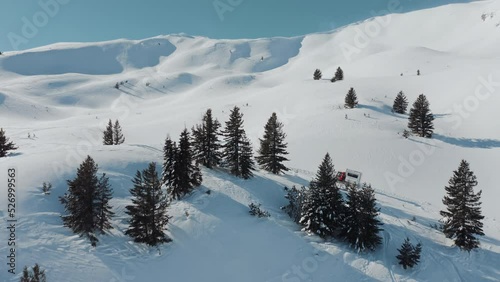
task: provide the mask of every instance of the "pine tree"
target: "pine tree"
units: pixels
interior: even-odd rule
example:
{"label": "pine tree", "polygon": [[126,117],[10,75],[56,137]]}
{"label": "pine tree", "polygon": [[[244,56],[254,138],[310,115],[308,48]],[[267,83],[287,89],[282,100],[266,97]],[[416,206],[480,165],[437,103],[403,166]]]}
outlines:
{"label": "pine tree", "polygon": [[165,144],[163,150],[163,160],[162,183],[166,186],[168,195],[172,195],[176,198],[182,195],[173,193],[177,191],[176,189],[178,186],[178,179],[176,178],[176,174],[175,170],[176,162],[178,151],[176,143],[171,140],[170,137],[166,137]]}
{"label": "pine tree", "polygon": [[103,144],[106,145],[112,145],[114,144],[113,129],[113,125],[111,119],[109,119],[108,124],[105,131],[103,133]]}
{"label": "pine tree", "polygon": [[331,82],[335,82],[341,80],[345,79],[344,78],[343,70],[339,67],[338,67],[333,78],[332,77]]}
{"label": "pine tree", "polygon": [[98,227],[97,223],[98,215],[98,211],[97,207],[99,202],[99,180],[97,176],[98,166],[89,155],[77,170],[76,178],[72,180],[68,180],[68,192],[61,197],[60,201],[65,207],[67,215],[61,216],[65,226],[71,228],[73,232],[82,236],[86,236],[94,247],[98,240],[95,235],[95,231],[101,231]]}
{"label": "pine tree", "polygon": [[316,69],[313,75],[314,80],[320,80],[322,77],[322,72],[318,69]]}
{"label": "pine tree", "polygon": [[351,108],[351,109],[357,106],[358,105],[357,96],[355,90],[351,87],[347,94],[346,93],[345,102],[345,108]]}
{"label": "pine tree", "polygon": [[130,217],[130,226],[124,233],[133,238],[136,243],[144,243],[150,246],[154,246],[172,241],[164,232],[165,229],[171,217],[166,212],[168,205],[168,199],[161,189],[161,182],[157,172],[155,163],[150,163],[147,169],[142,171],[142,173],[138,170],[133,180],[134,187],[129,191],[133,197],[131,205],[126,206],[126,212]]}
{"label": "pine tree", "polygon": [[336,185],[336,174],[329,154],[327,153],[318,169],[315,179],[311,180],[309,190],[306,195],[302,210],[302,217],[299,222],[304,226],[304,230],[314,233],[323,238],[338,235],[342,227],[344,208],[342,195]]}
{"label": "pine tree", "polygon": [[223,157],[224,165],[229,168],[231,174],[247,179],[252,177],[254,168],[253,154],[251,144],[249,140],[246,136],[245,130],[243,128],[243,115],[238,107],[236,105],[230,113],[230,118],[226,123],[225,129],[222,133],[224,137],[223,152]]}
{"label": "pine tree", "polygon": [[393,107],[393,111],[399,114],[404,114],[406,113],[408,104],[407,99],[402,90],[397,95],[394,101]]}
{"label": "pine tree", "polygon": [[468,161],[462,160],[458,169],[453,174],[449,181],[449,185],[445,187],[447,194],[443,200],[443,204],[447,206],[447,210],[439,212],[446,219],[443,227],[443,231],[447,238],[453,239],[456,246],[463,250],[470,251],[475,248],[479,248],[479,241],[474,235],[484,235],[482,228],[484,224],[480,221],[485,217],[481,215],[480,200],[482,190],[475,194],[473,189],[478,183],[474,174],[470,169]]}
{"label": "pine tree", "polygon": [[104,172],[99,179],[97,192],[96,194],[96,198],[94,202],[95,206],[95,213],[96,219],[95,218],[96,225],[96,229],[103,235],[105,230],[113,229],[110,223],[110,219],[114,216],[114,212],[112,212],[112,207],[109,203],[112,198],[113,191],[109,183],[109,179]]}
{"label": "pine tree", "polygon": [[26,265],[23,269],[23,274],[21,278],[20,277],[20,282],[46,282],[46,279],[45,270],[41,269],[39,265],[36,263],[30,271]]}
{"label": "pine tree", "polygon": [[283,131],[283,124],[278,121],[276,113],[273,113],[265,126],[265,130],[263,138],[259,139],[260,143],[260,148],[258,152],[259,156],[256,157],[257,161],[261,168],[274,174],[279,174],[290,169],[281,163],[289,160],[283,156],[289,154],[286,150],[288,144],[284,142],[286,135]]}
{"label": "pine tree", "polygon": [[202,124],[192,128],[192,135],[193,155],[196,161],[204,166],[208,168],[212,168],[217,166],[220,164],[221,158],[220,148],[221,148],[220,142],[218,137],[219,131],[221,125],[218,120],[212,117],[212,110],[208,109],[203,118]]}
{"label": "pine tree", "polygon": [[420,94],[417,99],[414,103],[409,115],[409,121],[408,126],[412,133],[417,134],[421,137],[431,138],[433,133],[433,128],[434,130],[433,123],[434,117],[429,108],[429,103],[424,94]]}
{"label": "pine tree", "polygon": [[305,187],[303,186],[299,189],[294,186],[290,189],[288,189],[287,195],[284,197],[289,200],[289,204],[281,208],[292,218],[294,222],[299,223],[302,215],[302,208],[304,204],[306,193]]}
{"label": "pine tree", "polygon": [[412,267],[416,265],[420,262],[421,244],[419,243],[415,246],[411,244],[409,238],[406,238],[400,249],[398,249],[399,255],[395,256],[399,260],[399,264],[401,264],[405,270],[408,267]]}
{"label": "pine tree", "polygon": [[239,173],[240,171],[240,176],[244,179],[248,179],[252,177],[253,177],[253,170],[255,170],[255,164],[253,158],[253,152],[251,143],[249,139],[248,139],[245,134],[242,139],[240,146],[241,151],[240,156],[239,165],[240,163]]}
{"label": "pine tree", "polygon": [[119,145],[124,143],[125,139],[124,135],[123,137],[122,129],[120,125],[118,120],[116,120],[113,127],[113,141],[114,145]]}
{"label": "pine tree", "polygon": [[6,157],[9,151],[12,151],[17,149],[13,142],[9,141],[9,139],[10,138],[6,137],[5,132],[2,127],[1,129],[0,127],[0,158],[2,157]]}
{"label": "pine tree", "polygon": [[345,213],[345,220],[342,235],[351,246],[359,251],[366,250],[374,250],[381,242],[381,238],[378,233],[382,230],[379,226],[383,224],[377,219],[380,210],[376,206],[376,200],[374,195],[374,191],[370,186],[365,184],[361,189],[358,188],[354,185],[349,185]]}
{"label": "pine tree", "polygon": [[190,140],[190,133],[185,128],[180,135],[179,146],[177,151],[176,158],[174,164],[174,173],[177,183],[171,191],[171,194],[174,199],[178,199],[187,194],[191,192],[197,186],[201,185],[202,180],[201,173],[197,164],[194,164],[193,161]]}

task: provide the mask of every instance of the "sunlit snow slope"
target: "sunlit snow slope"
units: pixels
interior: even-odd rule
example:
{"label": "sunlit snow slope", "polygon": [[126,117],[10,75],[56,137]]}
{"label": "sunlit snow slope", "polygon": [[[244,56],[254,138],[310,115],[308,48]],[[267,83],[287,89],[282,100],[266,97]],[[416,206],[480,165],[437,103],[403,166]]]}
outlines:
{"label": "sunlit snow slope", "polygon": [[[6,190],[0,197],[0,247],[1,281],[17,281],[23,266],[39,263],[46,269],[49,281],[249,281],[500,281],[500,189],[497,178],[500,161],[500,1],[481,1],[377,18],[327,33],[306,35],[302,37],[247,40],[218,40],[182,35],[161,36],[139,41],[121,40],[99,43],[62,43],[19,52],[7,52],[0,56],[0,125],[20,149],[0,161],[1,186],[5,188],[7,167],[18,169],[17,276],[7,273]],[[224,122],[235,104],[244,112],[245,128],[256,150],[265,123],[273,111],[286,126],[291,171],[283,176],[273,176],[259,170],[252,180],[237,179],[220,170],[203,170],[204,183],[194,194],[171,205],[169,212],[173,217],[167,231],[174,241],[155,250],[135,244],[124,234],[128,219],[123,210],[130,202],[131,177],[151,161],[161,163],[163,141],[167,135],[177,138],[181,130],[200,122],[203,113],[210,107],[220,121]],[[354,169],[363,172],[362,178],[376,189],[383,223],[383,244],[376,252],[357,254],[340,241],[325,242],[301,231],[279,207],[285,205],[283,186],[307,185],[326,152],[330,152],[337,170]],[[58,199],[67,189],[66,180],[74,177],[77,166],[90,154],[109,177],[114,190],[113,208],[116,213],[110,233],[101,237],[96,249],[63,226],[60,216],[64,211]],[[479,181],[476,189],[482,191],[485,236],[481,237],[481,249],[469,253],[460,251],[433,226],[438,223],[445,186],[462,159],[468,160]],[[394,97],[403,90],[411,104],[421,92],[426,95],[436,118],[434,138],[402,138],[401,133],[407,126],[407,116],[390,113]],[[406,237],[423,243],[422,262],[412,270],[403,270],[396,261],[397,249]],[[119,119],[127,141],[121,146],[101,146],[102,131],[109,119]],[[257,202],[272,213],[270,219],[258,219],[248,215],[247,204]],[[350,110],[343,109],[344,97],[350,87],[355,87],[360,107]],[[345,72],[345,80],[332,84],[329,80],[340,65]],[[52,195],[41,195],[40,186],[46,180],[55,185]],[[323,80],[314,81],[311,76],[317,67],[323,71]]]}

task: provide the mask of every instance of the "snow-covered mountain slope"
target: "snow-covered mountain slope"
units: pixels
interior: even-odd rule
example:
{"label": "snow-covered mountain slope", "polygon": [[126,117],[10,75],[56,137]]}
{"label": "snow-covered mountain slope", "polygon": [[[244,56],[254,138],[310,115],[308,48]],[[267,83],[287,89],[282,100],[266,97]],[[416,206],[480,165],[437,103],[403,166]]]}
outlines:
{"label": "snow-covered mountain slope", "polygon": [[[301,37],[246,40],[218,40],[182,35],[161,36],[139,41],[121,40],[99,43],[62,43],[19,52],[7,52],[0,56],[0,125],[20,148],[14,154],[0,160],[1,182],[6,183],[5,174],[8,167],[16,167],[19,173],[17,247],[18,274],[24,265],[42,264],[52,281],[338,281],[500,281],[500,190],[495,177],[500,164],[500,69],[500,1],[481,1],[377,18],[327,33],[306,35]],[[151,161],[161,162],[161,149],[167,133],[176,138],[182,129],[197,124],[208,107],[221,122],[227,120],[230,109],[236,105],[242,108],[247,133],[256,148],[266,122],[273,111],[284,124],[293,171],[283,176],[273,176],[263,172],[246,181],[234,178],[221,171],[203,170],[204,180],[201,188],[185,200],[174,202],[169,210],[173,218],[169,228],[172,243],[153,250],[132,243],[123,233],[128,224],[124,208],[130,201],[131,177]],[[357,254],[340,242],[326,242],[303,233],[279,208],[285,204],[283,186],[306,185],[326,152],[331,154],[337,170],[354,169],[363,172],[362,179],[376,187],[384,228],[382,246],[373,253]],[[115,192],[113,229],[108,236],[101,236],[97,249],[63,227],[59,217],[63,210],[57,198],[66,191],[66,183],[88,153],[109,176]],[[481,249],[469,254],[460,251],[438,231],[429,226],[438,223],[445,186],[461,159],[466,159],[477,176],[482,194],[485,236],[481,238]],[[436,117],[434,139],[402,138],[400,134],[407,126],[407,116],[390,113],[394,97],[402,89],[412,104],[419,94],[425,93]],[[424,244],[421,263],[412,270],[403,270],[396,262],[397,249],[407,236]],[[123,146],[101,146],[102,131],[109,118],[120,120],[127,141]],[[271,219],[260,220],[249,216],[247,204],[259,201],[271,214]],[[343,109],[344,95],[353,86],[359,98],[359,107],[352,110]],[[0,262],[5,266],[8,249],[4,227],[0,233]],[[40,195],[40,185],[48,180],[55,186],[51,196]],[[329,80],[339,65],[344,71],[346,79],[332,84]],[[7,195],[6,191],[0,198],[0,217],[6,219]],[[0,281],[17,281],[15,277],[2,268]],[[314,81],[311,76],[316,68],[323,70],[324,80]],[[113,87],[123,81],[118,90]]]}

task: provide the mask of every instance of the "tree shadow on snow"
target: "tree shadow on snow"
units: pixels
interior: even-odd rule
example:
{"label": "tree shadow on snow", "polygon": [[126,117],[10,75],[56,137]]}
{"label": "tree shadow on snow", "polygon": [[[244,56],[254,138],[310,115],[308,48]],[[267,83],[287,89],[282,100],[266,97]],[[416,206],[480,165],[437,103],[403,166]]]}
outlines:
{"label": "tree shadow on snow", "polygon": [[500,140],[490,139],[485,139],[463,138],[456,138],[442,135],[438,134],[433,134],[433,138],[449,144],[461,147],[468,148],[481,148],[485,149],[498,148],[500,147]]}

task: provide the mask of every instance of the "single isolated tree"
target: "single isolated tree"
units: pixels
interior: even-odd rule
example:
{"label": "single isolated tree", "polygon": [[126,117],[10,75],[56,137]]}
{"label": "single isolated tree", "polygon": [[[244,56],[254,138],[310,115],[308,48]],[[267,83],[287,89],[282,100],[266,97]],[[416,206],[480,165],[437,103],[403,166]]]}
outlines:
{"label": "single isolated tree", "polygon": [[108,124],[104,132],[103,133],[103,144],[106,145],[113,145],[114,143],[113,135],[114,131],[113,130],[113,125],[111,119],[109,119]]}
{"label": "single isolated tree", "polygon": [[12,151],[17,149],[17,148],[13,142],[9,141],[9,139],[10,138],[6,137],[5,132],[2,127],[1,129],[0,127],[0,157],[6,157],[9,151]]}
{"label": "single isolated tree", "polygon": [[355,90],[351,87],[347,94],[346,93],[345,102],[345,108],[351,108],[351,109],[357,106],[358,105],[357,96]]}
{"label": "single isolated tree", "polygon": [[339,235],[342,228],[344,209],[343,199],[339,189],[336,185],[336,174],[329,154],[327,153],[319,167],[315,178],[311,181],[310,186],[305,198],[302,209],[302,216],[299,223],[305,227],[302,229],[316,234],[323,238]]}
{"label": "single isolated tree", "polygon": [[123,137],[122,129],[120,125],[118,120],[116,120],[113,126],[113,144],[115,145],[119,145],[124,143],[125,139],[124,135]]}
{"label": "single isolated tree", "polygon": [[364,184],[361,189],[353,185],[349,185],[345,212],[345,218],[342,235],[351,246],[357,250],[361,251],[366,250],[374,250],[381,242],[381,238],[378,233],[383,229],[379,227],[383,224],[378,220],[379,210],[376,206],[376,202],[374,190],[368,185]]}
{"label": "single isolated tree", "polygon": [[431,138],[433,133],[433,123],[434,117],[429,108],[429,102],[424,94],[420,94],[417,99],[414,103],[409,115],[409,121],[408,126],[412,133],[417,134],[421,137]]}
{"label": "single isolated tree", "polygon": [[229,168],[230,171],[233,175],[247,179],[253,176],[254,165],[252,147],[250,141],[246,136],[243,126],[243,115],[238,107],[236,105],[231,111],[229,120],[225,122],[227,123],[222,133],[224,137],[223,152],[223,161],[225,166]]}
{"label": "single isolated tree", "polygon": [[335,82],[341,80],[345,79],[344,78],[343,70],[339,67],[338,67],[333,78],[332,77],[331,82]]}
{"label": "single isolated tree", "polygon": [[97,176],[98,166],[89,155],[77,170],[75,179],[67,181],[68,185],[68,191],[60,198],[60,202],[65,206],[66,215],[61,216],[65,226],[71,228],[74,233],[79,234],[88,238],[94,247],[98,241],[95,233],[102,233],[112,227],[109,224],[109,220],[112,215],[108,202],[111,198],[111,191],[107,182],[107,176],[102,176],[100,180]]}
{"label": "single isolated tree", "polygon": [[393,107],[393,111],[396,113],[401,114],[405,114],[407,110],[408,104],[407,98],[406,97],[403,92],[404,91],[400,91],[397,95],[394,101]]}
{"label": "single isolated tree", "polygon": [[316,69],[313,75],[314,80],[320,80],[322,77],[322,72],[318,69]]}
{"label": "single isolated tree", "polygon": [[256,159],[261,168],[274,174],[278,174],[290,170],[282,163],[289,160],[284,156],[288,154],[287,149],[287,144],[285,141],[286,135],[283,131],[283,124],[278,121],[276,113],[273,113],[265,126],[265,130],[263,138],[259,139],[260,145]]}
{"label": "single isolated tree", "polygon": [[402,245],[400,249],[398,249],[399,255],[396,256],[396,257],[405,270],[409,267],[411,268],[416,265],[420,262],[420,255],[422,247],[420,243],[419,243],[415,246],[411,244],[409,238],[406,238]]}
{"label": "single isolated tree", "polygon": [[480,199],[482,191],[474,193],[473,189],[478,183],[474,174],[470,169],[468,161],[462,160],[458,169],[454,172],[445,189],[447,193],[443,200],[443,204],[447,207],[446,211],[441,211],[440,214],[446,219],[443,227],[443,231],[446,237],[453,239],[456,246],[463,250],[469,251],[479,247],[479,241],[475,235],[484,235],[482,227],[483,225],[482,221],[484,217],[481,213],[481,204]]}
{"label": "single isolated tree", "polygon": [[142,171],[137,171],[136,175],[132,181],[134,186],[130,191],[132,197],[132,205],[126,206],[126,213],[130,216],[129,227],[124,234],[131,236],[136,243],[144,243],[150,246],[155,246],[172,241],[165,233],[166,227],[171,217],[167,214],[168,202],[167,195],[162,191],[160,179],[156,170],[156,164],[153,162],[149,164],[148,168]]}
{"label": "single isolated tree", "polygon": [[213,118],[211,109],[208,109],[203,117],[202,124],[192,128],[192,135],[193,157],[199,163],[208,168],[212,168],[217,166],[220,164],[221,158],[219,132],[221,125],[218,120]]}
{"label": "single isolated tree", "polygon": [[37,264],[36,264],[31,268],[33,269],[29,269],[26,265],[23,269],[23,274],[21,278],[20,277],[20,282],[47,282],[46,277],[45,270],[41,269],[41,267]]}

